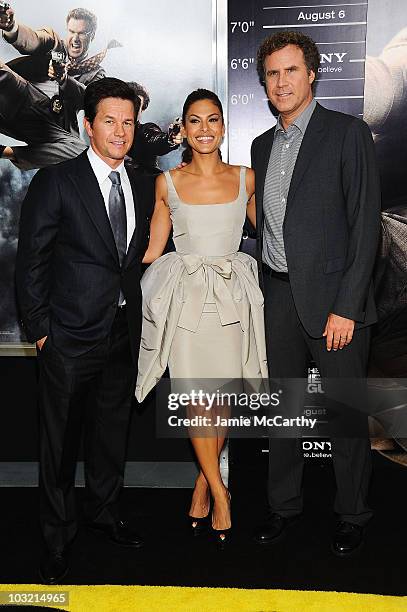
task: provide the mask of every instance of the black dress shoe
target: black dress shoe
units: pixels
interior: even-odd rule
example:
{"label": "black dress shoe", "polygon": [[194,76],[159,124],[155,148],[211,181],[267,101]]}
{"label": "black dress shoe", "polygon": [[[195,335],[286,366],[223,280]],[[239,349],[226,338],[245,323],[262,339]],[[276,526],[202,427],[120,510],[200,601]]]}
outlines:
{"label": "black dress shoe", "polygon": [[112,524],[88,523],[87,526],[89,529],[98,533],[106,535],[110,540],[116,544],[123,546],[139,548],[143,546],[143,541],[141,537],[130,528],[128,526],[124,521],[119,520]]}
{"label": "black dress shoe", "polygon": [[219,550],[223,550],[229,545],[231,540],[232,528],[225,529],[221,530],[217,530],[212,527],[212,532],[214,536],[214,541],[216,546]]}
{"label": "black dress shoe", "polygon": [[209,525],[209,514],[204,517],[194,517],[189,515],[188,519],[189,519],[191,529],[193,537],[197,537],[208,531]]}
{"label": "black dress shoe", "polygon": [[342,557],[346,557],[351,555],[358,550],[359,550],[363,542],[363,527],[355,524],[344,521],[340,521],[337,525],[332,543],[332,552],[337,556]]}
{"label": "black dress shoe", "polygon": [[[212,531],[214,538],[215,544],[219,550],[224,550],[230,542],[231,538],[232,529],[231,527],[223,529],[215,529],[212,524]],[[231,496],[230,491],[227,488],[226,491],[229,507],[230,512]],[[212,521],[213,519],[213,511],[212,513]]]}
{"label": "black dress shoe", "polygon": [[293,523],[297,518],[297,516],[291,517],[284,517],[276,513],[272,513],[267,521],[260,526],[255,532],[253,538],[258,544],[267,544],[272,543],[280,539],[283,535],[287,527]]}
{"label": "black dress shoe", "polygon": [[50,551],[44,558],[41,563],[39,571],[40,577],[43,583],[50,584],[58,584],[68,572],[68,565],[63,551]]}

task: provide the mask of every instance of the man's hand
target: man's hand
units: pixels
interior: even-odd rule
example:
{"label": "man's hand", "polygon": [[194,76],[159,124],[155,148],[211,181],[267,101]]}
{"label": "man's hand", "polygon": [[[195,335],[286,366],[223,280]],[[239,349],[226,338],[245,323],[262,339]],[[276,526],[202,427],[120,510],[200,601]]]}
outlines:
{"label": "man's hand", "polygon": [[173,143],[176,144],[180,145],[184,139],[182,135],[179,132],[172,140]]}
{"label": "man's hand", "polygon": [[46,340],[47,340],[47,336],[44,337],[36,341],[36,345],[39,350],[41,351]]}
{"label": "man's hand", "polygon": [[0,30],[3,30],[7,32],[12,30],[14,26],[15,21],[14,18],[14,11],[11,7],[7,9],[4,11],[1,10],[1,4],[3,3],[0,3]]}
{"label": "man's hand", "polygon": [[186,166],[189,165],[185,162],[181,161],[174,169],[181,169]]}
{"label": "man's hand", "polygon": [[332,313],[329,313],[323,336],[326,337],[326,346],[328,351],[342,349],[352,341],[353,334],[355,325],[355,321]]}
{"label": "man's hand", "polygon": [[181,133],[182,123],[181,118],[177,117],[174,122],[169,125],[168,132],[168,139],[169,143],[174,145],[178,145],[182,144],[183,140],[182,131]]}
{"label": "man's hand", "polygon": [[6,146],[0,145],[0,158],[8,159],[12,161],[15,161],[14,153],[12,148],[8,146]]}
{"label": "man's hand", "polygon": [[49,63],[48,72],[48,77],[52,80],[57,80],[60,85],[66,80],[67,76],[67,64],[57,64],[51,59]]}
{"label": "man's hand", "polygon": [[183,141],[183,137],[179,131],[177,134],[173,136],[172,141],[174,145],[181,145]]}

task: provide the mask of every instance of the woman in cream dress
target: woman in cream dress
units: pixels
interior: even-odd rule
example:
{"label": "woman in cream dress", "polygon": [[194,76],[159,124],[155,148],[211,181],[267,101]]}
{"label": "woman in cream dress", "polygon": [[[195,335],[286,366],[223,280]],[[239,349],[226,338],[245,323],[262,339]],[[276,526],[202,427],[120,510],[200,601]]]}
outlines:
{"label": "woman in cream dress", "polygon": [[[136,397],[140,402],[159,380],[168,364],[171,378],[175,385],[186,378],[191,390],[206,386],[215,379],[226,381],[267,378],[262,295],[257,282],[257,269],[255,260],[247,254],[238,251],[246,214],[255,225],[254,174],[252,170],[226,164],[221,160],[219,149],[225,130],[221,103],[213,92],[200,89],[190,94],[184,103],[182,135],[187,139],[188,165],[157,176],[155,209],[152,217],[150,243],[143,262],[152,263],[142,279],[143,301],[143,328],[140,352]],[[191,435],[191,440],[201,469],[196,481],[189,514],[194,535],[202,531],[213,499],[212,524],[217,542],[222,545],[231,526],[230,495],[222,481],[219,466],[219,457],[225,438],[225,428],[212,427],[209,435]],[[176,251],[161,256],[172,228]],[[201,406],[201,414],[215,417],[216,408],[209,411]]]}

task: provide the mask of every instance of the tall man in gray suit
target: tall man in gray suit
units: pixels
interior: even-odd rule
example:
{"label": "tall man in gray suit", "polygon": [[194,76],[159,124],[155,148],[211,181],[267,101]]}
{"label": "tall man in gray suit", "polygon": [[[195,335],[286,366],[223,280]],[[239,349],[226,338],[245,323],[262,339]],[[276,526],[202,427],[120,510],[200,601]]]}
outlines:
{"label": "tall man in gray suit", "polygon": [[[276,126],[255,139],[252,145],[252,165],[256,173],[256,189],[259,269],[265,296],[265,317],[270,378],[300,378],[306,376],[308,362],[313,358],[323,378],[363,378],[366,374],[371,325],[377,320],[371,280],[380,229],[380,190],[373,143],[367,124],[357,118],[322,108],[313,98],[313,89],[319,65],[319,52],[313,40],[298,32],[280,32],[264,41],[258,52],[258,72],[265,85],[269,100],[279,113]],[[370,474],[370,449],[365,418],[366,428],[361,437],[336,438],[332,433],[332,454],[337,486],[335,509],[339,517],[332,543],[332,551],[339,556],[349,555],[363,543],[363,528],[372,515],[366,499]],[[255,539],[262,544],[271,543],[283,533],[293,518],[301,514],[303,505],[302,490],[303,459],[301,438],[270,438],[268,499],[271,512],[267,520],[256,532]],[[300,413],[303,403],[299,395],[296,410]]]}

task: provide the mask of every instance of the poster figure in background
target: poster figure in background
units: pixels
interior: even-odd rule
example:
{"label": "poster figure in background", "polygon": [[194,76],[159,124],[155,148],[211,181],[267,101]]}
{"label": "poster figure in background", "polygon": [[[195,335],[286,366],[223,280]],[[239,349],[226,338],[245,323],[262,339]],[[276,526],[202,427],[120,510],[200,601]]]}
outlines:
{"label": "poster figure in background", "polygon": [[180,119],[175,119],[166,132],[162,131],[160,127],[156,124],[151,122],[145,123],[141,123],[141,115],[143,111],[147,109],[150,101],[150,97],[145,87],[136,82],[128,82],[129,86],[133,88],[135,92],[140,98],[141,102],[141,106],[137,123],[135,137],[133,145],[128,154],[135,166],[145,171],[150,174],[156,175],[161,172],[158,166],[157,157],[162,156],[176,149],[182,142]]}
{"label": "poster figure in background", "polygon": [[372,130],[380,169],[382,192],[382,215],[383,237],[377,265],[376,288],[379,322],[376,326],[372,344],[370,371],[373,377],[387,376],[407,377],[407,340],[406,335],[407,313],[407,187],[405,176],[407,165],[407,28],[402,28],[386,45],[378,57],[367,56],[366,60],[364,118]]}
{"label": "poster figure in background", "polygon": [[[270,378],[305,378],[311,357],[323,378],[362,378],[366,377],[371,325],[377,320],[373,293],[372,276],[380,230],[380,186],[373,142],[368,126],[360,119],[323,108],[313,98],[313,88],[320,61],[318,49],[312,39],[298,32],[281,32],[263,41],[258,52],[258,73],[265,86],[269,100],[279,113],[276,126],[256,138],[252,145],[252,165],[256,173],[256,198],[260,278],[265,297],[265,321]],[[373,514],[366,501],[372,462],[366,417],[359,415],[357,437],[338,437],[332,432],[332,454],[337,486],[335,510],[339,517],[332,541],[332,551],[339,556],[349,555],[363,543],[364,527]],[[301,514],[303,507],[302,479],[304,462],[300,432],[296,438],[270,437],[268,492],[270,514],[266,522],[256,530],[255,539],[260,544],[271,543],[286,530],[293,518]],[[295,416],[301,414],[304,396],[298,392],[296,405],[290,406]],[[357,425],[352,421],[348,427]]]}
{"label": "poster figure in background", "polygon": [[0,149],[3,158],[9,159],[21,169],[41,168],[76,156],[88,146],[80,138],[77,114],[83,107],[83,97],[86,85],[106,76],[101,64],[109,48],[120,46],[116,41],[110,41],[106,49],[94,56],[88,58],[88,49],[97,29],[97,17],[90,11],[83,8],[71,9],[66,18],[67,32],[64,40],[52,28],[46,27],[35,31],[27,26],[17,22],[12,8],[7,8],[0,16],[0,26],[4,39],[23,55],[5,64],[0,61],[0,131],[13,138],[27,142],[27,146],[7,146]]}
{"label": "poster figure in background", "polygon": [[406,119],[407,107],[407,26],[393,37],[383,49],[379,57],[366,56],[365,83],[364,118],[371,129],[373,134],[379,165],[383,198],[383,208],[388,209],[398,206],[406,206],[407,194],[407,188],[404,178],[407,165],[407,123]]}
{"label": "poster figure in background", "polygon": [[146,176],[136,177],[133,169],[123,162],[132,144],[140,100],[126,83],[114,78],[104,78],[87,85],[84,99],[85,125],[91,147],[75,159],[40,170],[33,178],[22,207],[16,269],[17,291],[23,324],[29,341],[36,342],[40,372],[39,393],[40,415],[40,520],[47,551],[40,568],[41,579],[48,583],[57,583],[68,571],[66,548],[74,538],[78,529],[74,488],[75,468],[82,423],[85,423],[84,451],[86,488],[84,513],[89,528],[104,534],[117,544],[140,547],[143,539],[119,518],[118,499],[122,488],[131,402],[133,397],[141,329],[141,261],[147,247],[150,210],[153,204],[154,188],[152,179]]}

